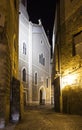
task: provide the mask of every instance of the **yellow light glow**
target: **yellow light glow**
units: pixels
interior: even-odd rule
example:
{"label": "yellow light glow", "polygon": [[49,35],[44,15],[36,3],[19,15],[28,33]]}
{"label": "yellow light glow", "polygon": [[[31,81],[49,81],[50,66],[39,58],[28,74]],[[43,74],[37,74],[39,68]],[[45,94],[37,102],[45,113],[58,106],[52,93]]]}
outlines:
{"label": "yellow light glow", "polygon": [[75,74],[71,74],[73,75],[69,74],[63,77],[62,78],[62,90],[65,86],[70,85],[72,85],[76,83],[77,77],[77,75]]}

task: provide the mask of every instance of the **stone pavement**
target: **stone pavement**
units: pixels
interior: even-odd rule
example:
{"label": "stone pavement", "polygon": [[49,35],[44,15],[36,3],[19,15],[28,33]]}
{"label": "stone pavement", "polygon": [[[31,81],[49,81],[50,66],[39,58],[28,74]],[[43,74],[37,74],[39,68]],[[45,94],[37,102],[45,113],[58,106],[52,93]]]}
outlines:
{"label": "stone pavement", "polygon": [[2,130],[82,130],[82,116],[72,115],[68,115],[59,113],[55,113],[54,110],[48,107],[49,108],[39,107],[41,108],[35,107],[34,108],[33,107],[29,108],[25,111],[24,115],[24,119],[19,122],[18,124],[14,125],[14,124],[9,126]]}

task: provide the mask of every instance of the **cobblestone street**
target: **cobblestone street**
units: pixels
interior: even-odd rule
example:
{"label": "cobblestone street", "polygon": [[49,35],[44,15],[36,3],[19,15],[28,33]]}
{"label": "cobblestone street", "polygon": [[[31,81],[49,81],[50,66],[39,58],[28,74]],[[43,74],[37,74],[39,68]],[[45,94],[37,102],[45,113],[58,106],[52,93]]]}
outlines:
{"label": "cobblestone street", "polygon": [[55,113],[53,109],[49,108],[32,108],[27,110],[26,110],[24,115],[24,119],[20,121],[17,125],[10,125],[5,129],[3,130],[82,130],[82,116],[73,115],[69,115],[57,113]]}

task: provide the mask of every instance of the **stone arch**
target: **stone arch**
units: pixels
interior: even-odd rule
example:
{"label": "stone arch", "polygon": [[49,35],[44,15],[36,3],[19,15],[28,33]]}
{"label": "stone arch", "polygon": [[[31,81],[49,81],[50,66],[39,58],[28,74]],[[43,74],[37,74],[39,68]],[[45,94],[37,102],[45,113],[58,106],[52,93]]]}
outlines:
{"label": "stone arch", "polygon": [[39,90],[39,101],[40,105],[44,105],[46,100],[46,92],[44,86],[41,86]]}

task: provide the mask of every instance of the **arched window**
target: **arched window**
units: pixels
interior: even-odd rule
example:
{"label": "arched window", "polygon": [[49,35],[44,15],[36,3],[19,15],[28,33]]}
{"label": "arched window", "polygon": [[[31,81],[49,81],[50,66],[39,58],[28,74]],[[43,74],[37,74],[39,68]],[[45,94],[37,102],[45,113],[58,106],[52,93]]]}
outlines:
{"label": "arched window", "polygon": [[37,85],[37,71],[35,74],[35,85]]}
{"label": "arched window", "polygon": [[26,45],[24,41],[23,46],[23,54],[27,55],[26,54]]}
{"label": "arched window", "polygon": [[26,69],[24,68],[22,72],[23,77],[23,81],[26,82]]}

